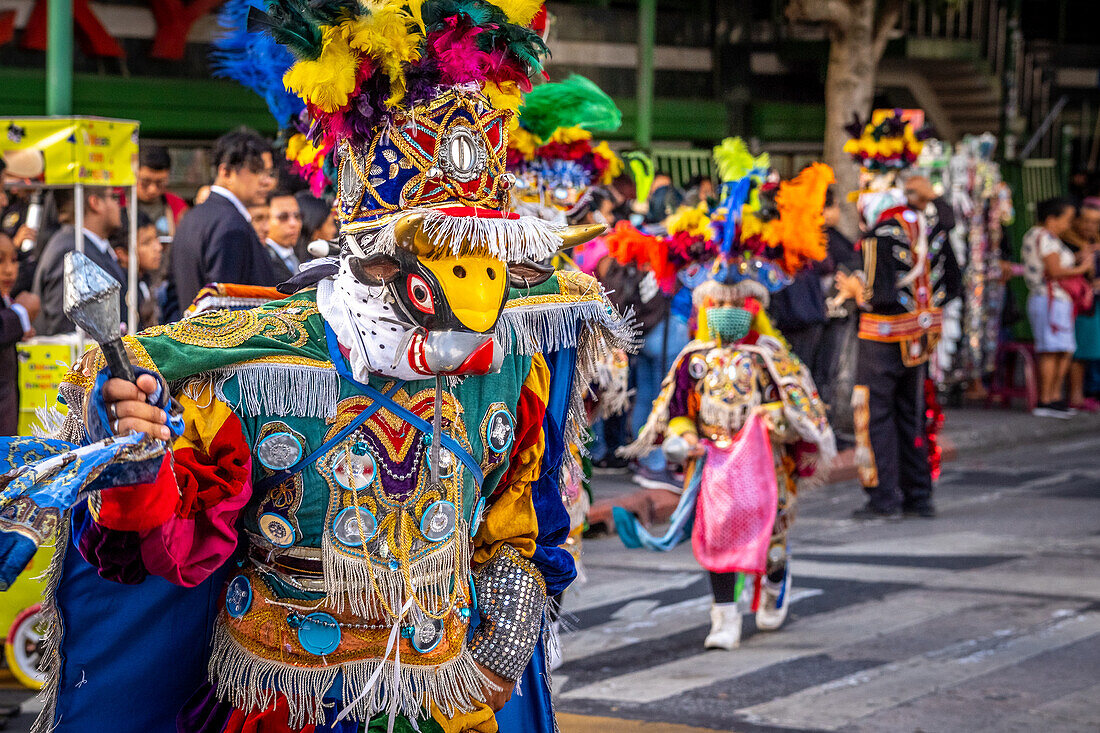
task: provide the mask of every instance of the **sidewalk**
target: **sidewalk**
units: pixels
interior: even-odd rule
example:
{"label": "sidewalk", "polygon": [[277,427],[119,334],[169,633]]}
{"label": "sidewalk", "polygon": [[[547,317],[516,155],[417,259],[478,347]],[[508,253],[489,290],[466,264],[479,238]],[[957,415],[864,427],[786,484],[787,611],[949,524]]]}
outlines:
{"label": "sidewalk", "polygon": [[[946,420],[940,437],[944,461],[1024,445],[1049,444],[1100,431],[1100,414],[1081,414],[1069,420],[1033,417],[1025,411],[996,408],[992,409],[966,407],[945,410]],[[596,475],[592,481],[593,503],[589,513],[589,524],[595,528],[602,524],[609,532],[614,531],[611,506],[622,506],[639,516],[647,526],[666,522],[677,503],[679,496],[669,491],[641,489],[632,483],[630,475],[624,472],[612,475]],[[839,455],[830,472],[829,479],[831,483],[854,481],[857,475],[853,461],[853,452],[850,448]]]}

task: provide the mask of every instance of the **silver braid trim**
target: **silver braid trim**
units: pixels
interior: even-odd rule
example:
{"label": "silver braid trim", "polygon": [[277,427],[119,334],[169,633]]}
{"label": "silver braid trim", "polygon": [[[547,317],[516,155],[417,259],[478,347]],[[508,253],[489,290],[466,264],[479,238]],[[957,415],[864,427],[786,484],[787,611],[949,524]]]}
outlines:
{"label": "silver braid trim", "polygon": [[470,645],[474,660],[498,675],[509,680],[519,680],[531,658],[542,630],[547,604],[545,584],[538,570],[512,546],[504,545],[500,551],[473,575],[482,622]]}

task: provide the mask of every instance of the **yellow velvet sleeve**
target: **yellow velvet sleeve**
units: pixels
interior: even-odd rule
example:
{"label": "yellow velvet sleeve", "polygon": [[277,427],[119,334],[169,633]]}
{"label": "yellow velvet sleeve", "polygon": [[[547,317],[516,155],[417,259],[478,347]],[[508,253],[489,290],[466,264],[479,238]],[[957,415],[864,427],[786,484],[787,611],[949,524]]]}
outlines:
{"label": "yellow velvet sleeve", "polygon": [[538,533],[538,522],[530,486],[539,478],[545,446],[542,424],[545,405],[549,395],[550,371],[543,356],[535,355],[523,386],[517,431],[518,448],[512,457],[506,476],[506,485],[491,498],[481,525],[475,536],[473,560],[475,565],[483,564],[492,558],[503,544],[511,544],[523,557],[530,558],[535,553]]}

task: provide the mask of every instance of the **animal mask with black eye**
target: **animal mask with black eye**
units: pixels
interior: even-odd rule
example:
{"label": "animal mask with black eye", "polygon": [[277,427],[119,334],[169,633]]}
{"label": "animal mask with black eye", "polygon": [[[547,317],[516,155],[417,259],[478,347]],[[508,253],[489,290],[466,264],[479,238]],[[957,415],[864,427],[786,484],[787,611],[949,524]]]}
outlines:
{"label": "animal mask with black eye", "polygon": [[[376,254],[350,259],[348,268],[359,281],[372,286],[384,285],[409,321],[427,331],[463,331],[484,334],[492,333],[503,307],[509,287],[528,288],[545,282],[553,273],[553,268],[528,260],[509,264],[486,254],[454,255],[449,246],[432,241],[422,225],[419,214],[409,214],[395,226],[396,247],[393,254]],[[601,231],[602,227],[576,227],[563,232],[568,245],[581,238],[587,240]]]}

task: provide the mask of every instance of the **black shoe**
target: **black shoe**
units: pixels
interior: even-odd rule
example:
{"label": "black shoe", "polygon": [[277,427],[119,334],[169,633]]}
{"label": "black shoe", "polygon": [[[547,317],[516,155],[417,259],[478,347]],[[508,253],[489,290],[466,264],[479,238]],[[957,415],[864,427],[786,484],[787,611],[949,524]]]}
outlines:
{"label": "black shoe", "polygon": [[621,472],[626,470],[628,463],[626,459],[613,455],[609,455],[597,461],[593,462],[594,469],[602,473],[609,472]]}
{"label": "black shoe", "polygon": [[907,518],[927,518],[929,519],[937,517],[937,512],[934,506],[930,503],[915,506],[903,508],[903,516]]}
{"label": "black shoe", "polygon": [[859,520],[880,520],[897,521],[902,518],[902,514],[899,509],[887,510],[880,510],[868,504],[852,512],[852,518]]}

